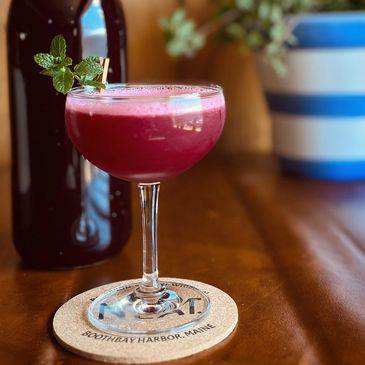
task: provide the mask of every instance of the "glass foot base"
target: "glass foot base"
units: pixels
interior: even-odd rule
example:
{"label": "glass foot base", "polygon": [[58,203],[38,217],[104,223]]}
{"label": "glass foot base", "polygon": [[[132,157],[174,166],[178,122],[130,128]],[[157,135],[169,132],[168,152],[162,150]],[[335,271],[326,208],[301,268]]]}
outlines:
{"label": "glass foot base", "polygon": [[210,301],[208,296],[200,290],[190,285],[179,282],[165,281],[161,283],[164,289],[159,293],[153,293],[148,298],[144,297],[140,294],[139,288],[140,280],[135,282],[129,283],[111,290],[97,297],[90,306],[88,312],[89,321],[96,327],[106,332],[116,333],[153,334],[167,332],[173,333],[187,328],[195,324],[208,315],[210,308]]}

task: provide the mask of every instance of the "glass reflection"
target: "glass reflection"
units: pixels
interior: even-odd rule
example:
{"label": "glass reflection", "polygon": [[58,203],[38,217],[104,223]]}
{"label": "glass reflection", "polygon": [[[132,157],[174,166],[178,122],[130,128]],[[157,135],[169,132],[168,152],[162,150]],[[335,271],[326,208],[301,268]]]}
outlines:
{"label": "glass reflection", "polygon": [[[171,96],[169,101],[170,105],[169,106],[172,113],[172,124],[173,128],[179,129],[187,131],[201,132],[203,124],[203,118],[201,98],[197,95],[193,94],[189,95],[183,95]],[[190,118],[187,117],[189,114]]]}

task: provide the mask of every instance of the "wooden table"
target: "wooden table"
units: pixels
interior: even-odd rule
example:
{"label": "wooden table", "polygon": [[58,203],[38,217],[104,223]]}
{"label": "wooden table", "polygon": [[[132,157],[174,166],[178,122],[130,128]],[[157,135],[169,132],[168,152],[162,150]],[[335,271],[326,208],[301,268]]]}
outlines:
{"label": "wooden table", "polygon": [[[309,181],[279,176],[271,159],[257,156],[236,156],[229,158],[215,158],[207,160],[188,172],[162,185],[160,208],[160,271],[162,275],[196,279],[221,288],[234,298],[239,308],[239,325],[233,334],[220,345],[197,356],[174,362],[178,364],[245,364],[249,365],[268,364],[329,364],[365,364],[365,183],[335,184]],[[0,364],[91,364],[96,362],[83,359],[64,350],[55,342],[50,330],[51,319],[56,309],[71,297],[92,287],[118,280],[136,277],[140,274],[141,256],[138,203],[134,197],[134,231],[128,244],[120,255],[101,265],[85,269],[57,272],[34,270],[22,264],[11,243],[10,228],[9,172],[5,169],[0,172],[1,213],[0,290]]]}

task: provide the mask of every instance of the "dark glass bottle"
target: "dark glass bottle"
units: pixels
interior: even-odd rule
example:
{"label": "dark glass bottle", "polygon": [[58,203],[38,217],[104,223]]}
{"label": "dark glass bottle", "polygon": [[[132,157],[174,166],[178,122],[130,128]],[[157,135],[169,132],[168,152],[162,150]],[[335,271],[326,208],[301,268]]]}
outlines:
{"label": "dark glass bottle", "polygon": [[116,253],[128,239],[130,232],[130,185],[107,175],[83,159],[73,147],[66,134],[64,120],[65,96],[54,91],[50,78],[40,75],[40,68],[33,62],[33,55],[39,52],[48,52],[51,39],[58,34],[63,34],[67,43],[67,53],[75,62],[89,55],[110,57],[109,82],[126,82],[126,35],[123,11],[119,0],[13,0],[10,10],[8,25],[8,56],[12,149],[12,181],[13,237],[18,252],[28,264],[41,268],[64,268],[88,265],[106,259]]}

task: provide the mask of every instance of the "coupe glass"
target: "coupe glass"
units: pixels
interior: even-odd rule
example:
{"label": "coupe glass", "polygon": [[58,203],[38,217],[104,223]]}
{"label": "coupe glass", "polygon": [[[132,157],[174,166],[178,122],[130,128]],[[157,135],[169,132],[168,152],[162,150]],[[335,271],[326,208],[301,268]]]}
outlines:
{"label": "coupe glass", "polygon": [[[157,236],[158,198],[161,181],[179,174],[193,166],[209,152],[217,141],[223,129],[225,116],[225,104],[222,90],[220,86],[153,85],[109,84],[103,94],[93,89],[75,88],[67,95],[65,119],[67,131],[72,142],[82,155],[99,168],[120,179],[138,183],[142,212],[143,246],[143,275],[141,280],[128,282],[97,297],[89,307],[88,318],[94,326],[107,332],[122,333],[148,334],[179,331],[197,323],[209,313],[210,307],[209,297],[196,287],[179,282],[159,280],[157,248]],[[119,212],[113,212],[114,217]]]}

